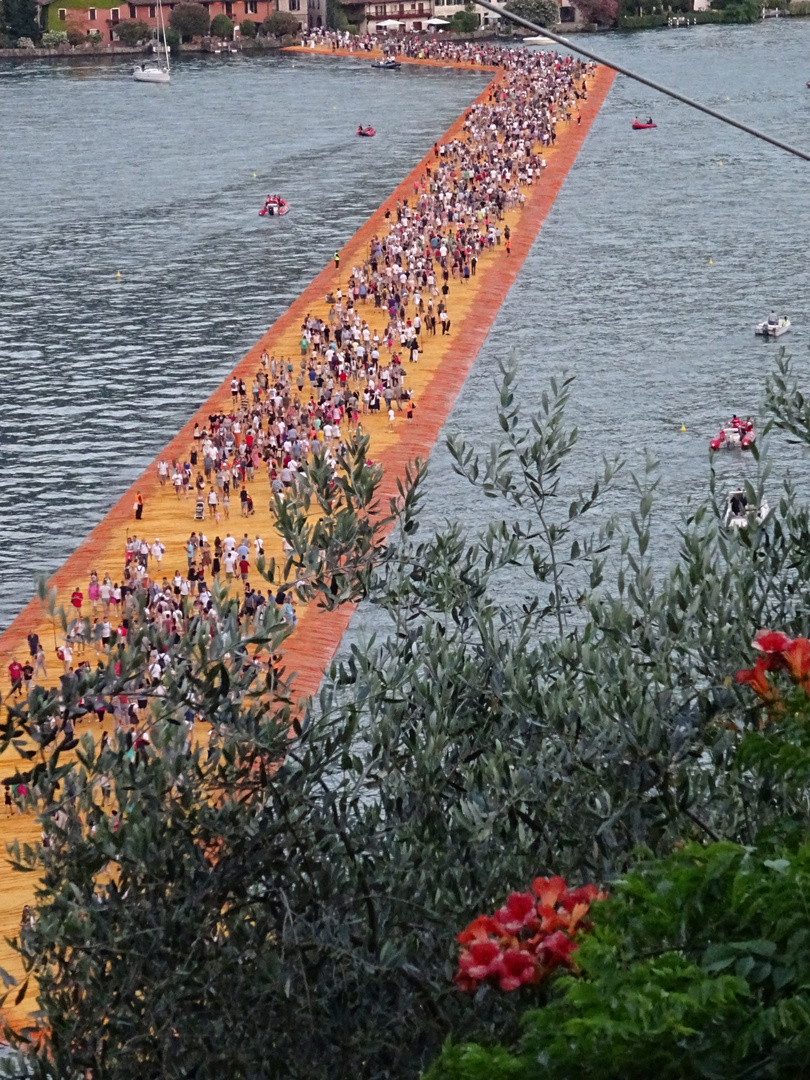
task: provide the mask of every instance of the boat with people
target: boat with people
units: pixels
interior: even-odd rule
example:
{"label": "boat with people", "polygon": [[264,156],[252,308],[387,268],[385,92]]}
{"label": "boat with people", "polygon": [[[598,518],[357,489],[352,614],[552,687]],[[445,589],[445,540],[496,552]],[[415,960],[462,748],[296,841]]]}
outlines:
{"label": "boat with people", "polygon": [[657,126],[650,117],[646,122],[641,122],[636,118],[633,119],[632,126],[633,130],[643,130],[656,128]]}
{"label": "boat with people", "polygon": [[383,70],[399,70],[401,67],[401,62],[389,57],[372,63],[372,68]]}
{"label": "boat with people", "polygon": [[259,216],[280,216],[286,214],[290,208],[288,202],[278,195],[268,195],[263,207],[259,212]]}
{"label": "boat with people", "polygon": [[368,137],[373,137],[376,133],[375,128],[368,126],[364,128],[361,124],[356,131],[357,136]]}
{"label": "boat with people", "polygon": [[745,421],[734,414],[730,422],[722,427],[718,435],[710,441],[710,448],[714,451],[722,449],[733,449],[750,450],[755,443],[756,437],[753,422],[749,416]]}
{"label": "boat with people", "polygon": [[754,522],[759,525],[763,524],[771,510],[768,503],[764,498],[758,508],[749,503],[747,496],[743,490],[739,489],[728,493],[724,523],[727,527],[738,528],[745,528]]}
{"label": "boat with people", "polygon": [[133,80],[144,83],[165,84],[170,82],[170,70],[169,49],[166,37],[164,18],[161,0],[157,2],[157,17],[158,39],[157,43],[154,47],[156,52],[156,59],[154,63],[143,63],[135,67],[133,71]]}
{"label": "boat with people", "polygon": [[776,338],[781,336],[789,331],[791,327],[790,320],[785,316],[777,316],[776,312],[772,311],[767,320],[756,325],[754,331],[755,335],[767,338]]}

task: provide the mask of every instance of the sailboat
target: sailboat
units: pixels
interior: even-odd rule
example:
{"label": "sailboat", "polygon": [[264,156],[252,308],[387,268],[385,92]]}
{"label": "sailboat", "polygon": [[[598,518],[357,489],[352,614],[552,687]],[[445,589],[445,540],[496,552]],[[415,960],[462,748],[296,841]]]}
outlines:
{"label": "sailboat", "polygon": [[[136,81],[150,83],[170,83],[170,73],[169,48],[166,39],[162,5],[161,0],[157,0],[158,26],[158,47],[156,63],[138,65],[133,72],[133,77]],[[165,55],[165,68],[162,62]]]}

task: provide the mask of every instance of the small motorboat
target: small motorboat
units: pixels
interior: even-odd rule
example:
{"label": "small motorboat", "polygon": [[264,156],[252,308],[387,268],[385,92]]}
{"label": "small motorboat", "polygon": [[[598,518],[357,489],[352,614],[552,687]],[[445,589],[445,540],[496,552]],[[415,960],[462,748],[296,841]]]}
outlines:
{"label": "small motorboat", "polygon": [[789,331],[791,327],[790,320],[785,316],[777,316],[775,312],[772,312],[768,319],[756,325],[754,331],[755,335],[767,338],[776,338],[781,336]]}
{"label": "small motorboat", "polygon": [[632,125],[632,130],[643,130],[656,128],[658,126],[652,121],[651,117],[647,122],[639,122],[637,118],[634,118]]}
{"label": "small motorboat", "polygon": [[263,208],[259,212],[259,216],[280,216],[286,214],[290,208],[286,200],[278,196],[272,196],[268,195]]}
{"label": "small motorboat", "polygon": [[376,133],[375,129],[369,126],[367,127],[358,126],[356,134],[363,137],[373,137]]}
{"label": "small motorboat", "polygon": [[762,525],[770,512],[769,504],[763,499],[759,508],[754,507],[749,503],[744,491],[736,489],[728,494],[724,522],[727,527],[740,528],[745,528],[754,523]]}
{"label": "small motorboat", "polygon": [[731,421],[722,427],[718,435],[709,442],[711,450],[716,451],[723,449],[732,449],[751,450],[756,440],[756,436],[753,423],[750,418],[743,420],[734,414]]}
{"label": "small motorboat", "polygon": [[402,63],[390,57],[374,62],[371,66],[376,69],[385,70],[399,70]]}

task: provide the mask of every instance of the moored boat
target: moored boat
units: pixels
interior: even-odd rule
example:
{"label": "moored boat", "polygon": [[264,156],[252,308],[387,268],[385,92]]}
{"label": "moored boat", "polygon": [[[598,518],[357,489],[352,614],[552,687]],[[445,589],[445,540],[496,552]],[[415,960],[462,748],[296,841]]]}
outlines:
{"label": "moored boat", "polygon": [[142,63],[133,70],[133,80],[143,83],[165,84],[170,82],[170,66],[169,49],[166,37],[162,5],[161,0],[157,2],[157,20],[158,34],[157,57],[156,62],[149,65]]}
{"label": "moored boat", "polygon": [[399,70],[402,63],[392,58],[387,58],[385,59],[374,62],[371,66],[376,69],[387,70]]}

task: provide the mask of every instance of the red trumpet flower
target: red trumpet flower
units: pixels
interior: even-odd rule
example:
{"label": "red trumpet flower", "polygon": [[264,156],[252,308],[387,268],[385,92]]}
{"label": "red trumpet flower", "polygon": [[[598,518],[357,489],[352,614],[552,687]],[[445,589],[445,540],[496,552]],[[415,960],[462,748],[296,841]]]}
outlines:
{"label": "red trumpet flower", "polygon": [[779,696],[778,690],[772,686],[767,677],[767,672],[769,668],[769,660],[764,657],[759,657],[752,669],[744,669],[737,672],[735,678],[741,684],[750,685],[760,698],[767,703],[777,700]]}

